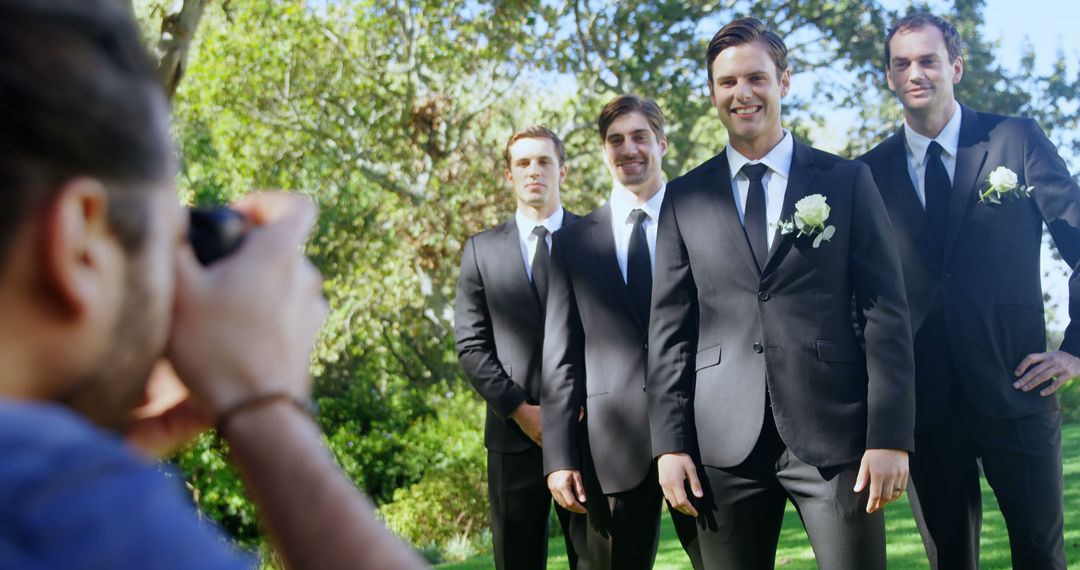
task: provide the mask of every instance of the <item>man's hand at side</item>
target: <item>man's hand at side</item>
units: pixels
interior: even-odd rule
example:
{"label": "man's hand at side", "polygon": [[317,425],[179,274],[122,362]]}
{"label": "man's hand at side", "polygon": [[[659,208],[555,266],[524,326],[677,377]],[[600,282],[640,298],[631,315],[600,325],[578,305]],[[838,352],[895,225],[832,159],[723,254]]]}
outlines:
{"label": "man's hand at side", "polygon": [[659,481],[666,499],[671,507],[682,513],[692,516],[698,516],[698,511],[691,503],[685,489],[685,483],[688,479],[692,493],[695,497],[700,499],[704,496],[695,465],[691,457],[684,453],[670,453],[659,456],[657,464]]}
{"label": "man's hand at side", "polygon": [[580,472],[576,470],[558,470],[549,474],[547,478],[548,487],[557,503],[564,508],[572,512],[585,514],[586,510],[584,504],[587,499]]}
{"label": "man's hand at side", "polygon": [[538,405],[534,405],[524,402],[511,414],[511,418],[519,425],[523,432],[539,446],[542,446],[541,419],[541,407]]}
{"label": "man's hand at side", "polygon": [[867,449],[863,456],[854,489],[854,493],[860,493],[869,486],[869,497],[866,509],[866,513],[872,513],[884,507],[889,503],[900,498],[907,487],[909,475],[908,453],[902,450],[888,449]]}

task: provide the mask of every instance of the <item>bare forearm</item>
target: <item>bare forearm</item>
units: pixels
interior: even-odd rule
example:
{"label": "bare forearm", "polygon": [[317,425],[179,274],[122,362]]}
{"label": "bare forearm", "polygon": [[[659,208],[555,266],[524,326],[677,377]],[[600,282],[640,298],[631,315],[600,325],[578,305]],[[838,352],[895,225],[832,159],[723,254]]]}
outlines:
{"label": "bare forearm", "polygon": [[302,413],[284,402],[247,410],[230,419],[224,432],[231,449],[232,459],[241,471],[277,549],[289,568],[424,568],[423,561],[395,537],[375,518],[372,505],[342,474],[323,445],[316,425]]}

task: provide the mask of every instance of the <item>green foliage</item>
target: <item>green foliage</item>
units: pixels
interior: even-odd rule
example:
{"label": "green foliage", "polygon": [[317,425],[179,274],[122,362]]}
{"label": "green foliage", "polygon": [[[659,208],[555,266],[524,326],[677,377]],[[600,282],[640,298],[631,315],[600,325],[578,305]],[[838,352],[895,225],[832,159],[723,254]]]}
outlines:
{"label": "green foliage", "polygon": [[202,435],[186,449],[175,456],[172,461],[180,470],[201,513],[213,520],[243,547],[255,549],[260,545],[262,538],[254,507],[248,496],[238,473],[226,461],[226,450],[213,433]]}
{"label": "green foliage", "polygon": [[423,476],[416,484],[394,490],[393,501],[380,507],[380,514],[391,529],[414,545],[421,546],[431,544],[446,545],[447,559],[461,559],[474,539],[483,534],[490,524],[486,488],[486,457],[481,434],[476,428],[476,420],[483,415],[483,406],[470,392],[447,393],[445,405],[440,416],[419,423],[412,432],[410,454],[425,458],[428,464]]}
{"label": "green foliage", "polygon": [[1063,422],[1080,422],[1080,382],[1074,380],[1061,388],[1058,392]]}
{"label": "green foliage", "polygon": [[[314,356],[315,394],[327,445],[347,474],[374,499],[388,524],[408,540],[449,557],[482,539],[487,516],[481,403],[461,376],[452,345],[452,308],[460,249],[466,237],[512,215],[513,201],[502,177],[501,147],[512,130],[538,121],[548,124],[567,141],[570,173],[562,195],[569,208],[584,214],[606,199],[610,186],[594,124],[601,105],[620,92],[634,92],[657,99],[665,112],[670,145],[664,168],[670,179],[720,150],[727,137],[709,102],[704,65],[705,48],[713,33],[736,15],[759,15],[788,38],[796,81],[812,79],[818,86],[809,100],[785,99],[785,124],[804,137],[835,106],[859,107],[863,112],[849,149],[864,148],[898,123],[899,109],[885,89],[879,54],[887,23],[894,16],[878,4],[847,0],[735,2],[651,0],[637,2],[412,0],[234,0],[210,4],[196,35],[187,72],[174,101],[175,131],[181,158],[180,191],[187,203],[224,202],[257,188],[291,188],[312,196],[322,212],[307,252],[323,275],[332,311]],[[995,46],[978,40],[982,1],[960,0],[955,9],[972,54],[960,93],[990,110],[1031,113],[1047,125],[1076,128],[1079,79],[1066,76],[1063,57],[1050,76],[1010,75],[994,65]],[[262,540],[251,505],[212,439],[204,438],[176,458],[205,512],[248,547]],[[161,0],[139,0],[145,28],[163,13]]]}

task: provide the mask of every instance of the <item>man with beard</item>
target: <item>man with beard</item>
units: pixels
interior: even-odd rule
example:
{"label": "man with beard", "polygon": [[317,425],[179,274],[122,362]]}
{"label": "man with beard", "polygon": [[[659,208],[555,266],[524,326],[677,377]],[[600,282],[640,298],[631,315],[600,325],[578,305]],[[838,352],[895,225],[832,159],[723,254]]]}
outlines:
{"label": "man with beard", "polygon": [[[870,166],[893,224],[900,251],[914,337],[916,392],[916,453],[912,458],[912,505],[933,569],[977,569],[982,508],[979,465],[996,496],[1008,529],[1014,569],[1065,569],[1063,526],[1063,485],[1060,410],[1055,391],[1080,373],[1080,333],[1077,329],[1078,267],[1080,260],[1080,190],[1053,145],[1034,120],[979,112],[956,102],[953,89],[963,76],[962,40],[954,26],[938,17],[920,12],[897,21],[885,41],[887,83],[904,108],[904,126],[861,158]],[[1070,322],[1059,350],[1047,352],[1040,267],[1040,249],[1044,221],[1063,259],[1075,270],[1070,281]]]}
{"label": "man with beard", "polygon": [[[659,221],[649,352],[648,386],[653,448],[665,497],[674,508],[699,516],[699,541],[706,568],[772,568],[786,502],[790,499],[799,510],[820,568],[885,568],[884,505],[900,496],[906,486],[908,454],[913,448],[913,367],[910,334],[898,255],[881,199],[866,166],[805,146],[781,126],[781,100],[789,88],[790,73],[784,41],[756,19],[738,19],[723,27],[707,46],[706,61],[711,99],[729,136],[726,150],[670,183]],[[865,332],[865,349],[855,335],[853,311]],[[701,482],[691,454],[696,443],[705,480]],[[687,498],[686,480],[695,499]]]}
{"label": "man with beard", "polygon": [[[651,452],[648,410],[645,389],[649,311],[657,221],[666,190],[660,165],[667,148],[662,111],[652,100],[622,94],[608,103],[599,114],[598,125],[606,165],[614,182],[609,202],[558,233],[553,241],[551,278],[544,346],[543,426],[545,435],[544,468],[552,494],[560,505],[575,512],[589,512],[589,557],[594,569],[651,569],[657,548],[662,497]],[[680,539],[695,568],[701,568],[693,517],[671,510],[671,515]],[[579,422],[583,407],[587,418]]]}
{"label": "man with beard", "polygon": [[[519,570],[546,567],[548,520],[552,502],[544,482],[543,472],[540,388],[545,306],[548,298],[551,235],[578,217],[562,208],[559,189],[567,174],[564,144],[553,131],[536,124],[513,133],[504,147],[505,177],[513,188],[517,207],[514,219],[469,238],[463,250],[456,300],[455,333],[459,361],[474,386],[487,402],[485,445],[488,450],[488,482],[495,564],[498,569]],[[585,547],[585,518],[557,506],[555,511],[562,527],[570,569],[587,567],[578,560]]]}
{"label": "man with beard", "polygon": [[[0,0],[0,158],[0,349],[5,367],[0,383],[0,499],[3,508],[0,557],[4,568],[250,568],[214,529],[202,523],[179,487],[119,436],[125,433],[146,448],[169,451],[212,422],[226,441],[284,562],[291,567],[336,567],[419,568],[422,562],[375,521],[371,506],[334,465],[311,418],[299,404],[309,399],[309,353],[326,311],[319,274],[298,251],[316,216],[311,202],[296,196],[259,194],[235,205],[254,226],[235,255],[205,269],[196,261],[186,241],[187,218],[173,191],[175,168],[169,137],[167,105],[131,18],[107,0]],[[138,421],[132,421],[133,410],[143,398],[150,369],[166,354],[191,394],[173,406],[144,407]]]}

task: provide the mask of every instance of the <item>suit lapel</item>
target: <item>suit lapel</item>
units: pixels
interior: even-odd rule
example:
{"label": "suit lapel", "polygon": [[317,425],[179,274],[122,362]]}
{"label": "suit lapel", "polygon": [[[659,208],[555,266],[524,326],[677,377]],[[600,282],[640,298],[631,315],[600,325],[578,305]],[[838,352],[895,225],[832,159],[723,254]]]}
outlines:
{"label": "suit lapel", "polygon": [[[795,138],[793,157],[783,204],[779,220],[791,219],[794,215],[796,202],[806,195],[814,177],[813,162],[812,154],[809,147]],[[763,271],[763,275],[774,269],[794,241],[797,232],[790,233],[785,235],[780,233],[779,226],[774,231],[773,242]]]}
{"label": "suit lapel", "polygon": [[512,219],[504,225],[503,236],[498,253],[498,262],[502,264],[506,275],[510,276],[509,281],[510,286],[507,294],[513,298],[513,306],[531,307],[537,317],[542,317],[541,305],[524,266],[524,262],[521,252],[520,239],[516,221]]}
{"label": "suit lapel", "polygon": [[707,193],[707,195],[714,196],[720,222],[727,230],[728,236],[748,268],[756,275],[760,275],[760,271],[739,217],[734,198],[734,193],[729,165],[725,151],[713,159],[714,163],[710,172],[705,173],[705,179],[715,184],[716,191]]}
{"label": "suit lapel", "polygon": [[944,259],[949,260],[956,240],[977,199],[976,185],[986,161],[988,140],[979,120],[977,113],[967,107],[961,106],[962,118],[952,193],[950,199]]}
{"label": "suit lapel", "polygon": [[897,231],[907,231],[913,234],[918,244],[918,249],[925,257],[930,267],[941,267],[941,250],[935,242],[923,204],[919,200],[908,169],[907,151],[903,127],[885,142],[889,145],[885,154],[888,158],[888,185],[882,188],[884,200],[890,210],[895,209],[900,213],[899,218],[905,221],[902,228],[897,228]]}
{"label": "suit lapel", "polygon": [[591,239],[594,246],[592,250],[596,253],[599,269],[604,275],[626,312],[642,331],[647,330],[647,324],[643,323],[630,295],[629,289],[623,279],[616,254],[614,238],[612,230],[612,214],[609,202],[598,209],[592,218]]}

